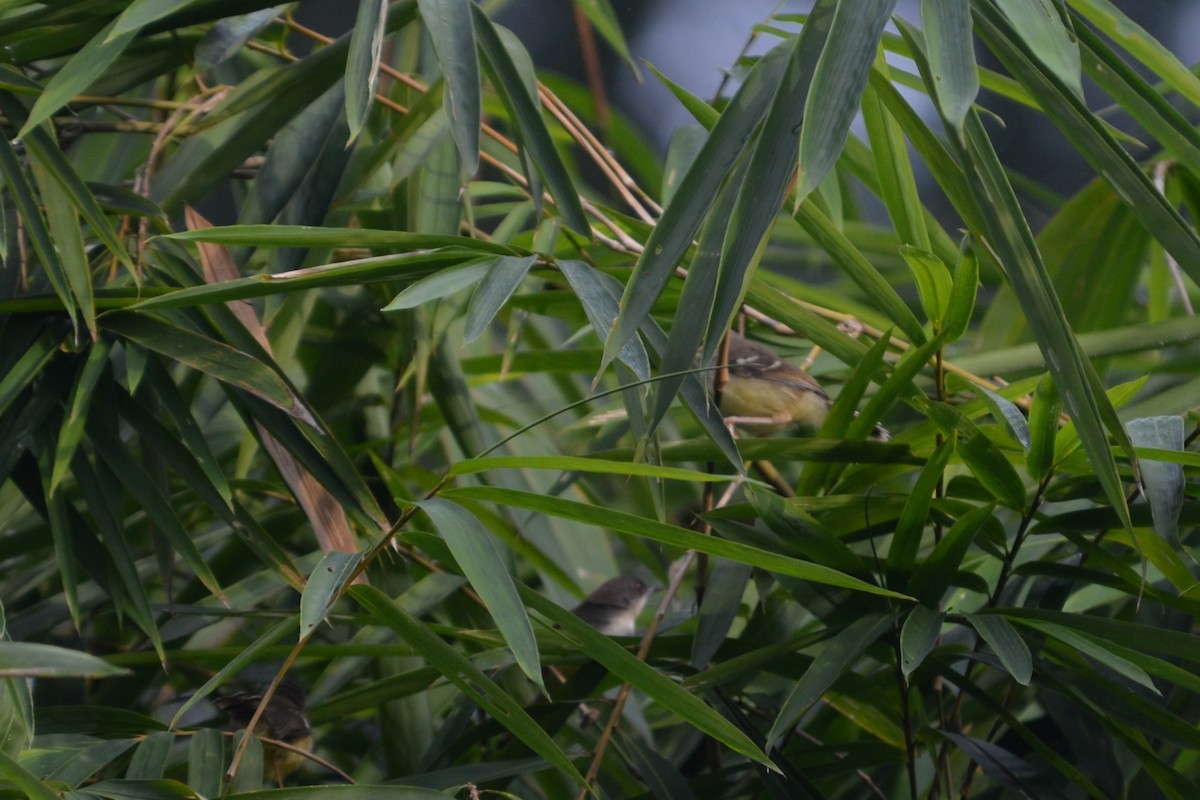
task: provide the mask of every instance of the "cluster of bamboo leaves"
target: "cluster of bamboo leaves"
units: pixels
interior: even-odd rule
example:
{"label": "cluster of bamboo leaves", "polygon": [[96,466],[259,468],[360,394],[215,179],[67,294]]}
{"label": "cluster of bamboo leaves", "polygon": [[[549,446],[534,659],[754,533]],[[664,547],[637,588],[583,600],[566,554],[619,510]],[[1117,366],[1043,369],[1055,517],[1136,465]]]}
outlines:
{"label": "cluster of bamboo leaves", "polygon": [[[522,43],[470,0],[359,0],[352,31],[331,41],[291,18],[295,7],[244,0],[5,1],[0,10],[0,797],[287,797],[292,790],[263,783],[262,745],[225,729],[210,696],[295,675],[308,687],[318,757],[288,780],[332,797],[931,797],[1200,797],[1195,451],[1200,326],[1190,309],[1200,275],[1200,78],[1107,0],[923,0],[919,20],[893,16],[895,0],[818,0],[805,16],[778,15],[747,31],[763,54],[728,65],[735,80],[710,102],[633,60],[607,0],[576,3],[580,18],[635,71],[664,82],[693,116],[661,163],[620,115],[598,114],[598,98],[562,77],[538,75]],[[712,405],[708,371],[730,324],[744,324],[794,362],[818,344],[813,370],[837,400],[812,437],[735,438]],[[1014,104],[1039,113],[1096,174],[1076,195],[1054,198],[999,161],[992,141]],[[637,640],[605,637],[565,610],[617,573],[661,583]],[[880,420],[894,433],[887,444],[867,439]]]}

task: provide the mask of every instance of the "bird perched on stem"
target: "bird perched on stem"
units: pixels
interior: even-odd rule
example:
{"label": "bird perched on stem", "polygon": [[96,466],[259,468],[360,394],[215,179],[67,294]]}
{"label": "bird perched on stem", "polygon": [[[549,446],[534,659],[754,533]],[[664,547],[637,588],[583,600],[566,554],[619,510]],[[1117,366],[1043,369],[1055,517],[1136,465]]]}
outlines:
{"label": "bird perched on stem", "polygon": [[632,636],[636,629],[636,620],[651,594],[660,587],[647,584],[635,576],[618,576],[603,583],[572,610],[574,614],[605,635],[614,636]]}
{"label": "bird perched on stem", "polygon": [[[833,402],[816,380],[803,369],[782,359],[772,350],[730,331],[727,363],[728,379],[720,391],[720,410],[727,423],[735,424],[756,435],[765,435],[792,427],[819,428],[824,421]],[[888,431],[877,424],[871,437],[881,441],[889,439]],[[714,388],[720,382],[719,370],[714,377]]]}
{"label": "bird perched on stem", "polygon": [[[304,751],[311,750],[313,741],[311,726],[305,714],[306,693],[302,685],[293,678],[287,677],[278,686],[255,726],[254,734],[264,740],[264,755],[268,775],[280,785],[286,777],[302,765],[305,759]],[[238,729],[248,725],[263,697],[262,693],[236,692],[213,700],[214,705],[226,714]],[[281,748],[277,743],[290,746]]]}

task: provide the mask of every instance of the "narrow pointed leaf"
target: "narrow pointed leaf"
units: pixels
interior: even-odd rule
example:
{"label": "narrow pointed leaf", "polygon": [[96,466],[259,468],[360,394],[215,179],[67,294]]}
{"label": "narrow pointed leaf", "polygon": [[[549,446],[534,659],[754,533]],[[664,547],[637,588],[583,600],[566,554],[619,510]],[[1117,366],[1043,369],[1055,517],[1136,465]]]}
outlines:
{"label": "narrow pointed leaf", "polygon": [[912,608],[902,627],[900,637],[901,669],[906,678],[921,665],[925,658],[933,649],[940,634],[945,614],[924,605],[917,605]]}
{"label": "narrow pointed leaf", "polygon": [[133,29],[118,33],[116,27],[122,18],[118,18],[101,30],[60,69],[49,82],[33,106],[18,136],[23,137],[80,94],[113,63],[135,36],[137,31]]}
{"label": "narrow pointed leaf", "polygon": [[852,121],[859,111],[862,96],[883,30],[895,5],[895,0],[864,0],[856,3],[838,3],[829,34],[829,44],[824,48],[812,79],[812,85],[805,102],[804,119],[799,148],[800,173],[796,189],[797,201],[801,200],[822,181],[841,153]]}
{"label": "narrow pointed leaf", "polygon": [[968,621],[998,656],[1002,665],[1019,684],[1027,687],[1032,677],[1032,658],[1028,647],[1007,619],[998,615],[983,614],[979,615],[967,615]]}
{"label": "narrow pointed leaf", "polygon": [[572,637],[580,641],[586,653],[618,677],[634,686],[680,716],[695,728],[758,763],[771,766],[771,762],[747,736],[672,679],[645,664],[610,638],[573,614],[522,585],[521,594],[530,607],[542,614]]}
{"label": "narrow pointed leaf", "polygon": [[382,52],[387,12],[387,0],[359,0],[355,24],[350,39],[345,78],[345,102],[346,116],[349,127],[349,145],[356,140],[365,121],[375,94]]}
{"label": "narrow pointed leaf", "polygon": [[371,587],[355,586],[348,591],[380,623],[393,629],[411,646],[423,655],[443,676],[476,702],[536,753],[581,785],[585,781],[565,754],[548,734],[530,718],[522,705],[495,683],[490,677],[380,591]]}
{"label": "narrow pointed leaf", "polygon": [[471,299],[467,314],[464,338],[466,342],[473,342],[480,336],[506,302],[510,299],[537,259],[534,255],[522,257],[500,257],[492,261],[482,282],[476,289]]}
{"label": "narrow pointed leaf", "polygon": [[311,637],[320,623],[324,621],[362,560],[362,554],[332,550],[325,553],[310,575],[301,598],[300,607],[300,627],[299,636],[301,640]]}
{"label": "narrow pointed leaf", "polygon": [[574,231],[586,237],[590,235],[590,227],[578,195],[552,140],[535,98],[526,87],[513,61],[506,50],[496,26],[478,5],[470,3],[474,18],[477,41],[489,64],[495,81],[519,131],[529,155],[548,185],[565,224]]}
{"label": "narrow pointed leaf", "polygon": [[[1179,545],[1179,517],[1186,497],[1186,481],[1182,465],[1149,459],[1139,459],[1142,481],[1146,496],[1150,504],[1156,532],[1174,547]],[[1126,425],[1132,442],[1136,447],[1151,447],[1165,450],[1184,451],[1184,429],[1183,418],[1176,416],[1131,419]]]}
{"label": "narrow pointed leaf", "polygon": [[785,70],[792,47],[786,43],[777,46],[759,60],[711,130],[699,153],[648,239],[622,295],[620,314],[612,335],[607,339],[604,362],[610,362],[636,333],[692,243],[718,193],[718,189],[765,113]]}
{"label": "narrow pointed leaf", "polygon": [[767,735],[767,751],[773,750],[808,709],[844,674],[862,657],[864,652],[895,623],[898,613],[884,615],[876,614],[865,615],[851,623],[830,639],[817,646],[819,653],[784,702]]}
{"label": "narrow pointed leaf", "polygon": [[610,508],[603,508],[580,502],[523,491],[481,486],[448,490],[442,495],[449,499],[459,498],[487,501],[605,527],[624,535],[647,539],[683,549],[690,549],[803,579],[884,596],[900,598],[906,597],[821,565],[803,561],[716,537],[703,535],[686,529]]}
{"label": "narrow pointed leaf", "polygon": [[935,82],[935,95],[944,117],[956,131],[961,131],[965,118],[979,92],[979,80],[973,45],[973,35],[969,0],[922,0],[921,16],[926,32],[930,66]]}
{"label": "narrow pointed leaf", "polygon": [[480,68],[471,11],[472,0],[418,0],[421,17],[430,36],[445,83],[444,100],[450,123],[450,128],[464,172],[469,175],[474,174],[478,166],[480,125],[482,112]]}
{"label": "narrow pointed leaf", "polygon": [[544,692],[539,651],[527,613],[511,576],[505,566],[506,558],[493,537],[473,514],[457,504],[436,497],[417,504],[431,519],[473,588],[477,591],[524,673]]}

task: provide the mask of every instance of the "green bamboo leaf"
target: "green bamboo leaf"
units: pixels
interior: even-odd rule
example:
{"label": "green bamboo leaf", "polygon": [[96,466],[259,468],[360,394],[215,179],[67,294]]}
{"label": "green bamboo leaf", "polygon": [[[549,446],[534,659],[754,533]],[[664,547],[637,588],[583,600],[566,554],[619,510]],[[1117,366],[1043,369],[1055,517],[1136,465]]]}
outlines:
{"label": "green bamboo leaf", "polygon": [[954,732],[946,731],[941,734],[953,743],[982,768],[985,773],[999,784],[1007,788],[1016,795],[1027,797],[1036,796],[1045,796],[1044,791],[1034,780],[1040,774],[1037,767],[991,741]]}
{"label": "green bamboo leaf", "polygon": [[[189,457],[197,463],[207,480],[227,505],[232,499],[232,490],[198,422],[189,408],[186,400],[158,357],[151,357],[146,360],[145,381],[175,424],[176,437],[187,452]],[[130,421],[136,428],[138,422]],[[140,429],[139,434],[145,435]]]}
{"label": "green bamboo leaf", "polygon": [[963,155],[978,177],[973,189],[993,207],[987,219],[989,236],[1007,270],[1008,278],[1018,296],[1068,409],[1079,430],[1081,439],[1110,502],[1128,527],[1128,509],[1121,480],[1108,446],[1104,428],[1108,427],[1120,439],[1128,440],[1114,411],[1103,391],[1098,391],[1098,379],[1070,330],[1018,202],[978,117],[973,112],[967,124],[967,147]]}
{"label": "green bamboo leaf", "polygon": [[583,11],[587,18],[601,36],[626,63],[637,80],[641,83],[641,75],[631,54],[620,27],[619,21],[609,0],[574,0],[574,6]]}
{"label": "green bamboo leaf", "polygon": [[133,0],[116,21],[110,36],[112,38],[128,33],[135,33],[147,25],[170,15],[192,4],[192,0]]}
{"label": "green bamboo leaf", "polygon": [[940,603],[946,591],[955,577],[961,563],[978,533],[990,523],[997,528],[993,504],[972,509],[961,516],[943,536],[926,558],[920,561],[907,583],[907,591],[921,602],[931,607]]}
{"label": "green bamboo leaf", "polygon": [[362,560],[362,554],[332,550],[325,553],[310,575],[300,600],[300,620],[299,637],[301,641],[310,638],[315,632],[318,625],[324,621],[341,595],[344,587],[358,568]]}
{"label": "green bamboo leaf", "polygon": [[225,765],[224,750],[224,738],[219,730],[211,728],[198,728],[189,741],[187,751],[187,784],[205,797],[213,797],[220,794]]}
{"label": "green bamboo leaf", "polygon": [[773,767],[770,761],[748,737],[672,679],[645,664],[614,641],[571,613],[524,586],[520,586],[521,596],[527,604],[581,643],[584,652],[622,680],[631,684],[686,721],[694,728],[712,737],[736,752],[766,766]]}
{"label": "green bamboo leaf", "polygon": [[951,344],[961,338],[968,330],[975,308],[979,279],[979,270],[978,259],[968,237],[965,237],[960,248],[958,260],[956,264],[947,308],[942,318],[942,326],[946,344]]}
{"label": "green bamboo leaf", "polygon": [[795,193],[799,202],[822,181],[841,153],[852,121],[857,114],[882,32],[889,19],[896,0],[864,0],[855,4],[838,3],[828,36],[829,43],[823,50],[812,78],[812,85],[805,101],[804,118],[799,147],[799,176]]}
{"label": "green bamboo leaf", "polygon": [[290,415],[305,421],[311,420],[311,415],[283,379],[268,365],[232,347],[162,320],[144,315],[123,313],[107,315],[104,319],[104,327],[138,345],[188,365],[220,381],[255,394]]}
{"label": "green bamboo leaf", "polygon": [[207,242],[232,246],[330,248],[365,248],[401,251],[433,250],[449,247],[478,251],[478,255],[530,255],[529,251],[481,239],[407,231],[291,225],[249,224],[206,228],[173,233],[163,238],[185,241]]}
{"label": "green bamboo leaf", "polygon": [[373,587],[353,586],[348,591],[378,622],[391,628],[407,643],[424,656],[443,676],[476,702],[535,752],[580,785],[585,783],[583,777],[551,737],[530,717],[521,704],[501,688],[484,672],[443,641],[425,625],[408,614],[401,606]]}
{"label": "green bamboo leaf", "polygon": [[145,736],[134,751],[125,773],[125,781],[150,781],[162,778],[165,772],[168,759],[175,741],[174,733],[166,731],[158,731]]}
{"label": "green bamboo leaf", "polygon": [[474,250],[445,249],[428,252],[373,257],[294,270],[276,274],[261,274],[210,284],[206,283],[175,290],[126,305],[129,310],[137,310],[191,307],[282,294],[290,294],[300,290],[334,286],[357,285],[394,278],[414,280],[430,276],[446,268],[479,261],[479,253]]}
{"label": "green bamboo leaf", "polygon": [[983,615],[966,615],[967,620],[983,639],[996,653],[1002,665],[1019,684],[1027,687],[1032,677],[1032,658],[1028,647],[1007,619],[998,615],[985,614]]}
{"label": "green bamboo leaf", "polygon": [[356,140],[365,121],[375,94],[382,52],[387,13],[387,0],[361,0],[358,5],[356,20],[350,39],[345,78],[345,108],[349,131],[348,146]]}
{"label": "green bamboo leaf", "polygon": [[[445,792],[429,788],[391,783],[376,785],[359,783],[351,785],[337,785],[333,784],[264,789],[256,792],[247,792],[225,796],[231,800],[319,800],[326,797],[337,800],[444,800],[448,796]],[[453,784],[462,785],[474,782],[469,779],[462,782],[449,781]],[[537,765],[544,766],[544,761],[536,760]],[[451,771],[443,769],[440,774]],[[489,779],[491,775],[485,775],[485,779]]]}
{"label": "green bamboo leaf", "polygon": [[68,197],[60,185],[49,176],[36,160],[31,169],[39,188],[46,211],[49,233],[53,237],[68,286],[83,317],[84,323],[93,339],[97,336],[95,307],[90,266],[85,250],[85,242],[79,219]]}
{"label": "green bamboo leaf", "polygon": [[[977,27],[984,39],[1008,69],[1028,86],[1047,114],[1100,175],[1108,182],[1126,204],[1166,249],[1170,251],[1193,280],[1200,280],[1200,236],[1155,187],[1150,177],[1106,129],[1101,119],[1088,109],[1081,96],[1061,84],[1055,75],[1040,70],[1012,41],[1015,34],[995,12],[980,7],[980,23]],[[1026,2],[1044,2],[1048,0],[1022,0]]]}
{"label": "green bamboo leaf", "polygon": [[32,107],[18,135],[23,138],[84,90],[113,63],[137,33],[137,29],[117,30],[117,26],[132,8],[119,18],[115,19],[89,40],[51,79]]}
{"label": "green bamboo leaf", "polygon": [[916,605],[910,611],[901,629],[900,638],[901,670],[906,678],[919,667],[933,649],[940,634],[945,614],[924,605]]}
{"label": "green bamboo leaf", "polygon": [[1002,504],[1018,510],[1025,509],[1026,495],[1023,481],[1007,458],[993,442],[961,412],[950,406],[942,404],[930,405],[931,418],[943,429],[954,430],[959,434],[958,454],[983,486]]}
{"label": "green bamboo leaf", "polygon": [[692,641],[691,664],[697,670],[705,668],[724,642],[734,621],[740,612],[743,597],[752,572],[752,566],[719,558],[713,565],[698,613],[696,631]]}
{"label": "green bamboo leaf", "polygon": [[[730,217],[714,221],[725,229],[717,273],[716,294],[710,325],[715,331],[724,328],[739,303],[746,274],[779,212],[797,165],[797,141],[803,146],[803,135],[814,122],[807,115],[815,112],[804,104],[810,93],[810,81],[816,86],[815,69],[820,76],[820,60],[825,57],[826,45],[836,20],[837,3],[832,0],[819,0],[809,13],[799,37],[789,44],[787,65],[768,108],[758,136],[750,147],[749,160],[737,198]],[[693,316],[701,313],[701,308],[681,304],[676,316]]]}
{"label": "green bamboo leaf", "polygon": [[1122,45],[1128,53],[1153,71],[1192,105],[1200,105],[1200,79],[1158,40],[1126,15],[1108,0],[1068,0],[1071,6],[1108,37]]}
{"label": "green bamboo leaf", "polygon": [[263,744],[258,736],[254,735],[243,729],[235,732],[231,744],[233,752],[238,752],[244,741],[245,747],[241,750],[242,758],[238,766],[238,770],[226,783],[226,796],[262,789],[264,777],[264,751]]}
{"label": "green bamboo leaf", "polygon": [[[119,508],[120,486],[113,475],[100,463],[93,468],[91,460],[79,458],[75,461],[73,476],[94,522],[101,546],[95,550],[85,564],[110,571],[117,577],[107,589],[118,609],[129,616],[146,635],[161,663],[166,664],[166,657],[145,584],[141,581],[134,558],[123,532]],[[78,514],[71,522],[83,529],[86,525]]]}
{"label": "green bamboo leaf", "polygon": [[45,332],[30,344],[0,380],[0,414],[4,413],[15,399],[33,382],[58,351],[58,343],[49,332]]}
{"label": "green bamboo leaf", "polygon": [[1186,165],[1193,174],[1200,173],[1200,134],[1183,114],[1178,110],[1115,52],[1102,41],[1099,36],[1086,25],[1079,25],[1077,29],[1084,58],[1084,67],[1089,77],[1116,101],[1124,112],[1134,118],[1171,157]]}
{"label": "green bamboo leaf", "polygon": [[758,61],[716,123],[676,192],[674,201],[668,206],[650,234],[621,298],[620,313],[612,333],[606,341],[604,364],[609,363],[635,335],[692,243],[718,193],[718,189],[766,112],[787,66],[792,46],[787,42],[774,48]]}
{"label": "green bamboo leaf", "polygon": [[1021,445],[1026,451],[1031,447],[1030,426],[1025,416],[1016,404],[999,394],[982,387],[978,387],[979,397],[995,420],[1004,426],[1012,440]]}
{"label": "green bamboo leaf", "polygon": [[666,480],[678,480],[694,482],[721,482],[733,480],[734,476],[641,462],[608,460],[597,457],[551,456],[494,456],[461,460],[452,464],[446,474],[450,477],[500,469],[543,469],[555,471],[637,476]]}
{"label": "green bamboo leaf", "polygon": [[107,418],[101,419],[93,416],[88,419],[87,432],[101,458],[109,467],[170,543],[174,552],[180,556],[201,582],[223,603],[225,596],[218,580],[180,520],[167,497],[160,488],[159,482],[153,479],[132,455],[127,445],[121,440],[113,420]]}
{"label": "green bamboo leaf", "polygon": [[[620,288],[613,278],[602,273],[582,261],[572,260],[559,261],[560,269],[580,302],[597,337],[607,345],[606,336],[611,337],[614,321],[618,319],[618,302],[616,293]],[[645,346],[639,338],[633,338],[619,352],[620,359],[640,380],[648,380],[650,376],[650,361]]]}
{"label": "green bamboo leaf", "polygon": [[466,175],[474,174],[478,167],[479,155],[479,136],[482,111],[480,69],[474,29],[472,23],[470,0],[417,0],[422,20],[430,36],[445,83],[444,101],[460,162]]}
{"label": "green bamboo leaf", "polygon": [[417,281],[404,290],[380,310],[387,311],[397,311],[415,308],[428,302],[442,299],[466,288],[473,286],[487,276],[495,263],[495,259],[476,261],[442,270],[428,277]]}
{"label": "green bamboo leaf", "polygon": [[[699,364],[707,365],[714,362],[717,348],[720,344],[728,310],[743,296],[741,281],[726,284],[719,289],[720,275],[719,269],[730,216],[744,182],[746,163],[743,159],[723,186],[702,229],[695,254],[688,268],[665,350],[659,361],[658,379],[652,384],[648,428],[652,431],[661,423],[681,387],[688,378],[687,371]],[[704,383],[706,393],[713,384],[712,373],[700,373],[696,377]],[[694,313],[699,309],[715,309],[709,313]],[[720,290],[728,293],[724,299],[717,296]]]}
{"label": "green bamboo leaf", "polygon": [[[917,183],[909,156],[908,145],[899,122],[888,113],[885,101],[877,90],[871,87],[870,78],[862,100],[862,111],[878,181],[878,193],[885,205],[893,226],[903,243],[926,250],[931,246],[925,210],[920,198]],[[883,75],[890,83],[891,69],[887,63],[883,47],[878,46],[871,75]],[[838,186],[836,181],[826,180],[820,186]],[[829,202],[830,207],[837,208],[843,204]]]}
{"label": "green bamboo leaf", "polygon": [[254,37],[282,13],[286,6],[280,5],[237,16],[220,19],[206,32],[194,51],[197,68],[208,69],[226,60],[238,52]]}
{"label": "green bamboo leaf", "polygon": [[948,312],[953,283],[953,278],[945,264],[934,254],[910,245],[905,245],[900,248],[901,254],[913,272],[927,319],[941,321]]}
{"label": "green bamboo leaf", "polygon": [[[981,227],[982,214],[973,196],[962,166],[951,156],[942,140],[935,134],[894,85],[878,71],[872,71],[869,81],[871,87],[903,130],[907,141],[920,157],[923,163],[960,216],[974,229]],[[922,33],[898,18],[896,23],[907,39],[918,39]]]}
{"label": "green bamboo leaf", "polygon": [[564,223],[572,230],[586,237],[590,235],[590,227],[578,195],[551,138],[534,96],[525,85],[515,64],[501,39],[499,29],[476,4],[471,3],[478,44],[490,67],[495,82],[519,132],[520,137],[532,160],[548,184]]}
{"label": "green bamboo leaf", "polygon": [[60,793],[43,782],[32,772],[6,753],[0,750],[0,775],[13,784],[30,800],[60,800]]}
{"label": "green bamboo leaf", "polygon": [[692,549],[717,557],[725,558],[805,580],[906,600],[904,595],[887,590],[821,565],[809,563],[738,543],[704,535],[682,528],[614,509],[523,491],[481,486],[447,490],[442,495],[448,499],[458,498],[490,502],[534,511],[552,516],[605,527],[627,536],[646,539],[682,549]]}
{"label": "green bamboo leaf", "polygon": [[504,566],[506,559],[493,537],[474,515],[460,506],[439,498],[416,503],[431,519],[473,588],[477,591],[524,673],[544,693],[545,689],[541,675],[541,659],[530,621],[510,574]]}
{"label": "green bamboo leaf", "polygon": [[1066,644],[1098,662],[1110,668],[1117,673],[1161,696],[1161,693],[1150,677],[1141,667],[1111,651],[1101,643],[1090,637],[1063,626],[1052,623],[1014,617],[1013,621],[1041,632]]}
{"label": "green bamboo leaf", "polygon": [[1054,463],[1056,449],[1055,445],[1059,427],[1062,403],[1051,374],[1047,373],[1042,377],[1034,393],[1030,409],[1029,424],[1030,437],[1028,451],[1026,455],[1026,465],[1031,477],[1040,482],[1048,475]]}
{"label": "green bamboo leaf", "polygon": [[973,35],[969,0],[921,0],[921,16],[927,37],[930,68],[935,82],[933,87],[942,115],[960,135],[966,115],[972,106],[979,90],[979,78],[973,46]]}
{"label": "green bamboo leaf", "polygon": [[909,571],[914,567],[929,519],[929,509],[932,503],[935,488],[943,481],[946,467],[957,446],[957,435],[954,431],[930,456],[905,502],[902,513],[897,521],[892,543],[887,555],[887,569],[890,574],[901,574]]}
{"label": "green bamboo leaf", "polygon": [[1077,97],[1082,98],[1081,65],[1078,44],[1073,33],[1067,29],[1052,0],[996,0],[996,5],[1009,20],[1019,37],[1039,61],[1055,74]]}
{"label": "green bamboo leaf", "polygon": [[58,435],[55,453],[53,470],[49,484],[49,493],[53,494],[67,474],[76,450],[82,437],[88,409],[91,405],[92,392],[106,364],[111,347],[109,343],[100,340],[91,350],[83,367],[79,372],[68,402],[68,408]]}
{"label": "green bamboo leaf", "polygon": [[475,341],[480,336],[503,306],[512,296],[536,260],[536,256],[531,255],[523,257],[514,257],[502,256],[492,261],[488,271],[481,284],[473,293],[466,317],[464,340],[469,343]]}
{"label": "green bamboo leaf", "polygon": [[828,255],[863,291],[880,310],[911,339],[917,343],[923,343],[928,338],[919,321],[901,298],[894,287],[862,253],[843,232],[838,230],[831,221],[810,199],[801,204],[794,218]]}
{"label": "green bamboo leaf", "polygon": [[806,711],[845,673],[862,657],[867,648],[876,642],[897,620],[899,612],[884,615],[872,614],[861,616],[832,637],[821,644],[819,653],[785,700],[767,735],[767,752],[774,750]]}
{"label": "green bamboo leaf", "polygon": [[[1181,547],[1179,537],[1179,517],[1186,497],[1186,483],[1183,466],[1152,459],[1139,459],[1143,487],[1153,515],[1155,532],[1172,546]],[[1176,416],[1133,419],[1126,423],[1131,440],[1136,447],[1149,447],[1183,452],[1184,446],[1184,427],[1183,418]]]}
{"label": "green bamboo leaf", "polygon": [[0,171],[15,202],[15,207],[21,216],[23,228],[40,260],[50,283],[74,325],[76,325],[76,301],[64,268],[47,227],[32,186],[28,182],[26,171],[22,167],[7,137],[0,137]]}
{"label": "green bamboo leaf", "polygon": [[9,678],[15,677],[34,678],[75,677],[100,678],[129,674],[129,670],[113,666],[101,659],[80,651],[43,644],[24,642],[0,641],[0,677]]}

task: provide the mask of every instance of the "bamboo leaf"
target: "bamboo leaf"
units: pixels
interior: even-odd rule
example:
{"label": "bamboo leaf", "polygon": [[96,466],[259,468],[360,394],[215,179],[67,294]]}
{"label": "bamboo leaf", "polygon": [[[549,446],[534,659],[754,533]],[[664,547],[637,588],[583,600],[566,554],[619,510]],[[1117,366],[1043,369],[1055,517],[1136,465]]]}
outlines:
{"label": "bamboo leaf", "polygon": [[820,657],[815,659],[789,694],[775,719],[767,736],[767,752],[773,750],[807,710],[844,674],[861,658],[866,650],[895,623],[899,613],[865,615],[851,623],[821,646]]}
{"label": "bamboo leaf", "polygon": [[336,601],[341,595],[344,587],[358,568],[362,560],[362,554],[332,550],[324,553],[320,561],[313,569],[305,586],[300,603],[300,622],[299,637],[302,642],[314,634],[318,625],[326,619]]}
{"label": "bamboo leaf", "polygon": [[921,0],[921,18],[926,30],[930,67],[934,78],[934,92],[943,116],[960,135],[966,116],[979,92],[979,79],[975,59],[969,0]]}
{"label": "bamboo leaf", "polygon": [[799,154],[800,169],[796,191],[797,203],[822,181],[841,153],[852,122],[858,111],[880,38],[896,0],[863,0],[855,4],[838,3],[828,38],[829,44],[823,50],[812,78],[812,86],[805,101],[804,122],[800,137]]}
{"label": "bamboo leaf", "polygon": [[133,39],[137,32],[136,28],[119,31],[117,25],[135,9],[131,7],[124,14],[103,28],[59,70],[47,84],[32,107],[18,135],[23,138],[83,91],[112,64]]}
{"label": "bamboo leaf", "polygon": [[615,642],[573,614],[525,587],[520,587],[525,602],[581,643],[587,653],[621,679],[633,685],[688,722],[692,726],[726,745],[732,750],[764,765],[773,766],[768,758],[747,736],[673,680],[648,666]]}
{"label": "bamboo leaf", "polygon": [[488,63],[495,81],[520,133],[521,139],[531,159],[548,184],[565,224],[574,231],[584,236],[590,236],[590,228],[577,192],[552,141],[535,99],[521,78],[518,69],[502,42],[498,28],[475,3],[471,3],[478,44]]}
{"label": "bamboo leaf", "polygon": [[620,313],[611,335],[606,340],[604,363],[610,362],[633,337],[686,253],[718,193],[717,189],[743,150],[766,110],[783,76],[792,48],[786,43],[774,48],[755,65],[713,128],[688,172],[680,183],[674,199],[650,234],[621,298]]}
{"label": "bamboo leaf", "polygon": [[452,134],[464,172],[469,175],[477,171],[479,158],[479,135],[482,110],[480,69],[474,29],[472,23],[470,0],[418,0],[422,20],[430,36],[446,86],[444,100]]}
{"label": "bamboo leaf", "polygon": [[537,259],[534,255],[522,257],[512,257],[502,256],[492,261],[485,277],[472,296],[466,319],[464,338],[466,342],[473,342],[479,337],[504,305],[512,296]]}
{"label": "bamboo leaf", "polygon": [[379,623],[391,628],[441,672],[443,676],[476,702],[535,752],[580,785],[586,782],[562,750],[528,714],[521,705],[479,669],[388,597],[372,587],[354,586],[348,592],[371,613]]}
{"label": "bamboo leaf", "polygon": [[906,678],[922,664],[925,658],[933,649],[940,634],[945,614],[924,605],[917,605],[911,609],[902,627],[900,637],[901,669]]}
{"label": "bamboo leaf", "polygon": [[539,651],[528,616],[510,574],[504,566],[506,559],[493,537],[473,514],[457,504],[438,498],[416,503],[431,519],[473,588],[477,591],[511,650],[518,664],[529,679],[544,692]]}
{"label": "bamboo leaf", "polygon": [[900,598],[906,597],[821,565],[805,562],[753,547],[712,537],[610,508],[603,508],[555,497],[548,497],[534,493],[493,487],[464,487],[445,491],[443,497],[478,500],[531,510],[557,517],[606,527],[624,535],[642,538],[685,549],[693,549],[717,557],[726,558],[790,576],[878,595]]}
{"label": "bamboo leaf", "polygon": [[984,614],[986,615],[967,615],[967,619],[984,640],[996,653],[1002,665],[1019,684],[1027,687],[1032,677],[1032,658],[1028,647],[1007,619],[998,615]]}
{"label": "bamboo leaf", "polygon": [[345,107],[349,130],[348,146],[356,140],[367,117],[377,87],[387,14],[387,0],[359,0],[355,24],[350,39],[345,78]]}

